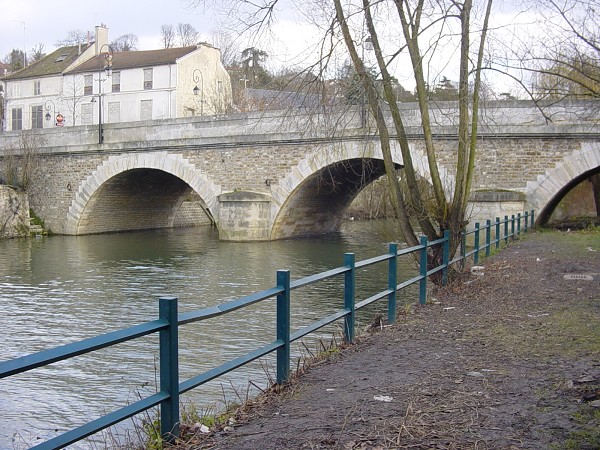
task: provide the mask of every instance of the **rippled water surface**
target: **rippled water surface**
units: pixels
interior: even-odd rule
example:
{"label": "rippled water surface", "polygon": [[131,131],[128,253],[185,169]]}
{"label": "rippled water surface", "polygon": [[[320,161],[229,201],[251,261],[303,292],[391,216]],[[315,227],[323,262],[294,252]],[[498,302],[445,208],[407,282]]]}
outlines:
{"label": "rippled water surface", "polygon": [[[158,318],[158,297],[178,296],[180,313],[217,304],[249,293],[275,286],[276,269],[290,269],[294,279],[343,265],[343,252],[354,252],[359,260],[386,253],[388,242],[395,239],[388,222],[348,222],[341,232],[323,237],[260,243],[228,243],[219,241],[215,229],[195,228],[87,236],[56,236],[25,240],[0,241],[0,336],[2,340],[1,360],[6,360]],[[0,449],[23,448],[91,420],[156,391],[158,363],[158,338],[154,335],[0,380]],[[261,303],[223,317],[184,326],[180,331],[180,381],[185,380],[275,338],[274,299]],[[186,394],[184,399],[206,408],[245,397],[249,380],[264,386],[272,368],[272,360],[268,358],[261,363],[254,363]],[[340,307],[343,302],[342,278],[292,292],[292,325],[294,330]],[[381,266],[357,273],[357,301],[385,288],[387,283],[386,266]],[[320,336],[331,335],[331,327]],[[72,448],[87,448],[85,443]]]}

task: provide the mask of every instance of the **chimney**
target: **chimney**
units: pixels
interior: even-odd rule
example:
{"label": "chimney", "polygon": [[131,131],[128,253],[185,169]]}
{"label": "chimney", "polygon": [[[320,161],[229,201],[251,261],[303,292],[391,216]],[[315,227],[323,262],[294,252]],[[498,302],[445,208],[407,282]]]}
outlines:
{"label": "chimney", "polygon": [[103,45],[108,44],[108,28],[103,24],[95,27],[95,55],[98,55]]}

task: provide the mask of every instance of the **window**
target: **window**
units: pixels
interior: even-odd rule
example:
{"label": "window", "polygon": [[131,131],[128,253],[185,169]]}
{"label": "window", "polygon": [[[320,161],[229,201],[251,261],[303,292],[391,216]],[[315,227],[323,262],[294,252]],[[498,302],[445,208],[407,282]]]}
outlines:
{"label": "window", "polygon": [[109,102],[108,105],[108,120],[106,120],[110,123],[115,123],[120,122],[120,103],[118,102]]}
{"label": "window", "polygon": [[84,95],[89,95],[93,94],[93,75],[85,75],[84,78]]}
{"label": "window", "polygon": [[11,120],[12,130],[22,130],[22,109],[20,108],[13,108],[11,112]]}
{"label": "window", "polygon": [[142,100],[140,106],[140,120],[152,120],[152,100]]}
{"label": "window", "polygon": [[12,87],[12,96],[13,98],[17,98],[21,96],[21,87],[19,82],[15,82]]}
{"label": "window", "polygon": [[112,92],[120,92],[120,72],[113,72],[112,75]]}
{"label": "window", "polygon": [[42,104],[38,106],[32,106],[31,109],[31,127],[32,129],[39,128],[43,128],[43,121],[44,117]]}
{"label": "window", "polygon": [[41,81],[34,81],[34,95],[41,95]]}
{"label": "window", "polygon": [[153,88],[153,69],[151,68],[149,69],[144,69],[144,83],[143,87],[146,91]]}
{"label": "window", "polygon": [[81,123],[84,124],[92,124],[93,118],[93,109],[92,111],[93,104],[91,103],[83,103],[81,106]]}

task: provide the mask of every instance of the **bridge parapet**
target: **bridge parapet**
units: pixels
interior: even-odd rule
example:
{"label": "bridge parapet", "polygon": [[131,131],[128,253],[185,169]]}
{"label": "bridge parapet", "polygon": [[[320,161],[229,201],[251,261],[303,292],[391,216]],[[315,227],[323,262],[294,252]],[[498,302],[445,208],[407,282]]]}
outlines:
{"label": "bridge parapet", "polygon": [[[162,120],[103,124],[104,144],[98,144],[98,125],[91,125],[34,130],[39,139],[41,153],[59,153],[144,151],[160,149],[180,148],[241,147],[247,145],[271,145],[276,143],[359,138],[373,134],[372,129],[365,129],[361,125],[359,108],[353,107],[325,112],[315,112],[306,110],[276,111],[236,114],[211,117],[207,116]],[[483,136],[541,136],[552,137],[600,134],[600,110],[597,103],[588,101],[564,102],[544,106],[544,116],[534,103],[526,101],[488,102],[480,109],[479,133]],[[431,113],[435,134],[441,137],[455,138],[458,113],[456,102],[439,102]],[[401,104],[401,109],[407,132],[411,138],[418,139],[422,136],[417,105],[413,103]],[[21,132],[5,132],[3,136],[3,153],[8,154],[19,154],[21,147]]]}

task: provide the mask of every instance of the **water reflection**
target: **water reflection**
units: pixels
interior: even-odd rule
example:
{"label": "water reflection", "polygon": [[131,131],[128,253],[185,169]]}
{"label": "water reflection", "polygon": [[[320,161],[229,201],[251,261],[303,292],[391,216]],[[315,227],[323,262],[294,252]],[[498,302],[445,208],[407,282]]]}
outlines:
{"label": "water reflection", "polygon": [[[39,239],[0,241],[0,299],[3,311],[0,321],[4,360],[155,319],[158,314],[158,297],[176,295],[182,312],[216,304],[274,285],[276,269],[290,269],[294,279],[342,265],[344,252],[354,251],[358,260],[385,253],[389,240],[394,240],[388,223],[381,222],[347,224],[340,233],[319,238],[256,243],[228,243],[219,241],[215,230],[210,228],[178,229],[77,237],[57,236]],[[97,417],[156,390],[158,336],[151,336],[59,363],[0,381],[0,448],[11,448],[15,432],[23,435],[15,446],[21,448],[33,443],[28,432],[43,439]],[[274,299],[220,318],[185,326],[181,330],[181,381],[275,339]],[[315,287],[295,290],[292,296],[292,325],[296,329],[342,306],[341,278]],[[190,400],[203,404],[223,400],[221,383],[245,387],[249,379],[265,385],[264,365],[256,363],[189,393]],[[362,299],[386,287],[387,271],[383,266],[358,272],[357,298]],[[228,395],[236,395],[230,387]]]}

